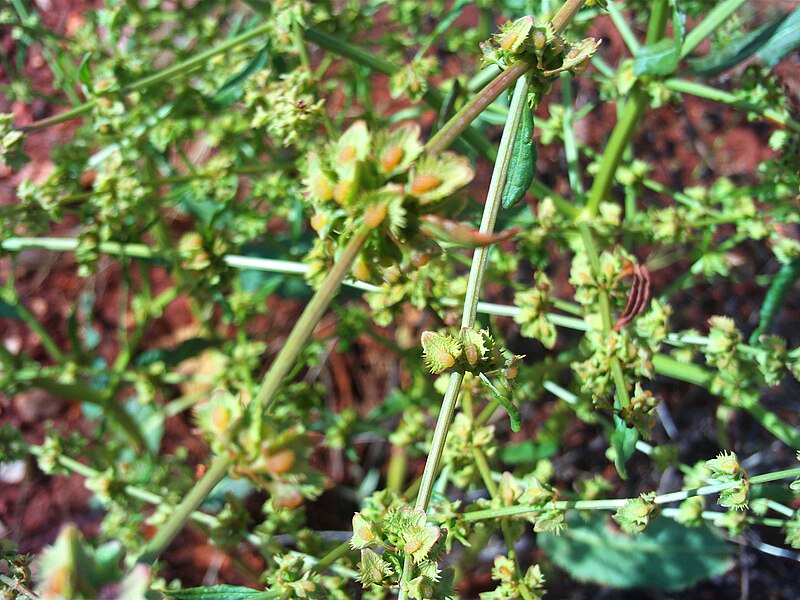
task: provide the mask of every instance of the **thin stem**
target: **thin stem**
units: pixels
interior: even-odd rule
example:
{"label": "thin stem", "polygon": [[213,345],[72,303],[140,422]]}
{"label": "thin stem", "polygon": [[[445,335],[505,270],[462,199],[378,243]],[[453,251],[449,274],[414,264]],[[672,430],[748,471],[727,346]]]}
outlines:
{"label": "thin stem", "polygon": [[[384,74],[391,75],[399,71],[401,67],[385,60],[374,54],[320,30],[310,27],[305,30],[306,39],[329,51],[349,59],[356,63],[370,68]],[[479,152],[490,159],[494,157],[494,151],[485,136],[476,129],[469,125],[478,113],[471,117],[449,142],[443,144],[439,150],[427,150],[432,153],[442,150],[447,147],[460,135],[474,148]],[[428,89],[422,98],[434,109],[439,110],[443,103],[443,98],[437,89]],[[485,92],[481,91],[477,97]],[[487,104],[491,104],[492,99]]]}
{"label": "thin stem", "polygon": [[138,560],[143,563],[153,563],[165,550],[186,522],[218,484],[223,480],[234,461],[230,455],[221,455],[216,457],[205,474],[194,486],[170,515],[166,522],[156,533],[146,546],[143,553]]}
{"label": "thin stem", "polygon": [[[659,505],[682,501],[690,497],[711,495],[740,485],[740,481],[733,481],[709,485],[696,488],[663,494],[656,496],[654,502]],[[561,510],[573,509],[578,510],[616,510],[635,498],[622,498],[620,499],[586,500],[580,501],[557,501],[553,503],[554,507]],[[501,517],[525,514],[539,509],[531,506],[522,505],[518,506],[489,509],[464,513],[461,518],[467,522],[477,521]],[[800,468],[791,469],[768,473],[748,478],[751,485],[800,476]]]}
{"label": "thin stem", "polygon": [[[593,238],[587,222],[583,220],[578,223],[578,227],[589,262],[593,277],[597,280],[600,273],[600,267],[599,254],[595,246]],[[617,392],[617,397],[621,408],[627,409],[630,405],[630,399],[624,375],[619,360],[616,356],[612,356],[610,361],[612,374]],[[610,335],[612,330],[610,302],[607,290],[598,286],[598,311],[601,318],[602,330],[606,335]]]}
{"label": "thin stem", "polygon": [[4,584],[4,585],[30,600],[39,600],[39,596],[30,591],[29,589],[16,579],[0,573],[0,582]]}
{"label": "thin stem", "polygon": [[585,1],[586,0],[567,0],[559,9],[550,22],[557,33],[563,32],[567,26],[582,7]]}
{"label": "thin stem", "polygon": [[429,141],[426,145],[427,153],[435,154],[450,146],[475,118],[501,94],[523,75],[531,69],[531,64],[524,61],[519,61],[503,72],[494,79],[457,112]]}
{"label": "thin stem", "polygon": [[793,119],[787,114],[751,103],[729,92],[699,83],[676,78],[672,78],[664,81],[665,86],[673,92],[684,93],[711,100],[720,102],[761,115],[768,120],[778,125],[796,132],[800,132],[800,122]]}
{"label": "thin stem", "polygon": [[128,437],[137,451],[143,451],[147,447],[144,435],[135,420],[121,405],[82,382],[66,383],[58,381],[49,377],[39,376],[31,378],[30,383],[60,398],[96,405],[101,407],[105,413],[117,423]]}
{"label": "thin stem", "polygon": [[[502,194],[506,180],[513,144],[522,116],[522,111],[527,109],[528,78],[520,78],[516,85],[509,110],[509,117],[503,132],[488,192],[480,229],[480,233],[492,233],[501,202]],[[434,432],[415,505],[416,510],[426,511],[444,448],[448,431],[454,412],[464,375],[456,372],[451,374],[447,390],[444,396]],[[462,327],[470,329],[474,327],[481,286],[488,256],[488,248],[477,248],[474,253],[463,310]],[[406,556],[401,582],[407,582],[411,574],[411,559]],[[401,584],[399,600],[405,600],[406,596]]]}
{"label": "thin stem", "polygon": [[[497,498],[498,494],[498,489],[492,477],[492,472],[486,456],[479,447],[474,447],[472,451],[474,460],[486,488],[493,500]],[[513,561],[520,586],[520,591],[525,598],[531,598],[530,592],[522,581],[522,572],[514,545],[514,541],[513,536],[507,521],[501,521],[501,529],[507,550],[507,556]]]}
{"label": "thin stem", "polygon": [[[134,91],[138,91],[180,75],[183,75],[201,66],[212,57],[221,54],[265,33],[273,26],[269,23],[265,23],[257,27],[232,38],[219,45],[197,54],[186,60],[169,67],[151,75],[138,80],[120,91],[124,94],[128,94]],[[37,131],[72,119],[83,115],[91,111],[96,101],[92,99],[69,110],[15,129],[25,132]]]}
{"label": "thin stem", "polygon": [[627,47],[632,56],[636,56],[640,49],[640,45],[633,31],[627,22],[625,16],[620,10],[616,3],[612,1],[607,3],[608,12],[611,19]]}
{"label": "thin stem", "polygon": [[[517,83],[509,110],[509,119],[506,124],[498,151],[498,157],[492,175],[479,232],[488,234],[492,233],[501,204],[502,194],[507,178],[513,144],[517,131],[522,119],[522,111],[527,109],[527,98],[529,83],[528,78],[520,78]],[[465,328],[472,328],[475,322],[481,287],[490,249],[490,247],[480,247],[475,250],[468,281],[461,326]]]}
{"label": "thin stem", "polygon": [[60,363],[64,363],[67,359],[65,355],[42,325],[25,306],[18,298],[14,304],[16,312],[19,316],[26,324],[39,338],[42,344],[54,360]]}
{"label": "thin stem", "polygon": [[747,2],[747,0],[726,0],[712,9],[703,21],[687,34],[685,39],[681,48],[681,58],[685,57],[693,51],[704,39],[715,31],[739,8]]}
{"label": "thin stem", "polygon": [[[261,418],[270,409],[281,386],[314,329],[332,300],[371,231],[364,226],[360,226],[346,246],[343,252],[303,312],[278,355],[266,374],[260,388],[249,406],[258,411],[257,418]],[[224,477],[235,461],[230,455],[219,455],[213,461],[207,472],[175,509],[147,546],[141,560],[143,562],[153,562],[166,548],[190,516]]]}
{"label": "thin stem", "polygon": [[[96,478],[100,476],[101,472],[70,457],[62,455],[59,455],[56,459],[60,465],[86,478]],[[161,496],[143,488],[128,484],[123,489],[124,493],[133,498],[138,499],[156,506],[163,504],[166,501]],[[211,515],[196,512],[191,515],[191,519],[209,526],[216,526],[218,523],[217,519]],[[27,445],[25,449],[30,454],[37,457],[42,455],[45,452],[41,446],[31,445]]]}
{"label": "thin stem", "polygon": [[264,378],[260,387],[253,400],[254,405],[264,413],[269,412],[280,388],[296,361],[303,348],[334,297],[363,246],[371,230],[361,225],[347,244],[344,250],[303,312]]}
{"label": "thin stem", "polygon": [[567,163],[567,169],[570,185],[574,197],[578,198],[582,197],[584,192],[583,183],[581,179],[580,166],[578,156],[577,144],[574,129],[574,119],[572,85],[571,73],[564,73],[561,78],[562,88],[562,104],[564,111],[562,120],[565,156]]}
{"label": "thin stem", "polygon": [[310,571],[320,572],[336,562],[340,558],[346,555],[352,551],[349,540],[336,547],[325,555],[314,564],[311,567]]}

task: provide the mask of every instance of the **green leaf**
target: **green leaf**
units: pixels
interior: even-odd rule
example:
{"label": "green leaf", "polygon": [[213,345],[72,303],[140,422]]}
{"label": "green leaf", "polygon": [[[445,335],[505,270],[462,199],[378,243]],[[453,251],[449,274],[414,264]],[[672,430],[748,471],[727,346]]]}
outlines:
{"label": "green leaf", "polygon": [[619,474],[623,479],[627,479],[627,472],[625,466],[633,454],[635,449],[635,445],[638,440],[639,435],[637,429],[626,425],[625,421],[615,414],[614,417],[615,430],[611,436],[610,440],[614,453],[614,460],[615,466]]}
{"label": "green leaf", "polygon": [[500,455],[503,462],[510,465],[533,465],[539,460],[548,458],[553,455],[558,451],[559,446],[557,442],[553,440],[543,440],[539,442],[535,442],[531,440],[527,440],[517,443],[505,445],[502,449]]}
{"label": "green leaf", "polygon": [[665,518],[655,520],[642,534],[630,536],[615,532],[610,528],[606,515],[595,513],[585,519],[577,513],[570,513],[567,518],[568,528],[559,536],[540,532],[537,539],[539,544],[555,563],[577,580],[623,589],[645,588],[677,592],[699,582],[724,573],[731,567],[732,547],[725,542],[708,525],[690,528]]}
{"label": "green leaf", "polygon": [[219,341],[211,338],[202,338],[198,337],[185,340],[172,348],[147,350],[141,353],[136,361],[137,366],[142,367],[161,362],[168,368],[173,367],[188,359],[198,355],[205,350],[219,345]]}
{"label": "green leaf", "polygon": [[172,590],[162,590],[162,593],[169,598],[175,598],[179,600],[243,600],[252,599],[257,596],[264,597],[265,592],[241,586],[225,585],[214,585],[174,591]]}
{"label": "green leaf", "polygon": [[268,45],[265,45],[240,71],[228,79],[207,102],[211,106],[217,108],[225,108],[231,105],[237,101],[242,97],[244,83],[251,77],[266,66],[269,60]]}
{"label": "green leaf", "polygon": [[91,94],[93,91],[93,83],[91,70],[89,64],[89,60],[91,56],[91,52],[84,54],[84,55],[78,68],[77,74],[79,80]]}
{"label": "green leaf", "polygon": [[665,38],[641,48],[635,59],[634,68],[634,75],[648,75],[665,76],[673,73],[677,68],[680,60],[681,50],[685,35],[686,15],[678,10],[677,5],[673,3],[673,38]]}
{"label": "green leaf", "polygon": [[680,58],[680,45],[675,43],[675,40],[664,38],[653,44],[648,45],[642,48],[636,57],[634,65],[634,75],[648,75],[665,76],[671,74],[677,69]]}
{"label": "green leaf", "polygon": [[742,62],[757,52],[768,43],[786,17],[782,16],[764,24],[758,28],[734,39],[721,49],[713,50],[707,55],[701,58],[695,59],[689,61],[691,67],[690,72],[699,75],[713,75],[724,71]]}
{"label": "green leaf", "polygon": [[774,34],[766,44],[758,51],[757,56],[763,59],[768,66],[773,67],[786,55],[800,44],[800,7],[797,7],[791,14],[782,21]]}

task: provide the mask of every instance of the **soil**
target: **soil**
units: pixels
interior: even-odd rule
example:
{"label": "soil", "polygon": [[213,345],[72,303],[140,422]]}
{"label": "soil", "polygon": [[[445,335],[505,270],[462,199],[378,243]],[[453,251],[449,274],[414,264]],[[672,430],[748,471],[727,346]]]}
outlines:
{"label": "soil", "polygon": [[[727,176],[742,184],[751,182],[758,163],[772,154],[767,144],[772,126],[746,120],[741,113],[686,95],[680,106],[671,105],[649,111],[634,143],[636,154],[654,164],[653,178],[679,189]],[[556,599],[798,599],[797,562],[765,552],[760,542],[784,546],[774,531],[757,527],[736,540],[739,548],[735,567],[725,575],[679,593],[621,592],[573,582],[528,541],[521,547],[524,564],[540,562],[548,572],[548,597]],[[73,256],[37,250],[21,252],[14,277],[26,305],[63,348],[67,345],[66,321],[83,293],[95,293],[98,310],[94,324],[101,333],[100,353],[109,361],[116,357],[115,334],[122,280],[118,264],[107,258],[92,279],[79,279]],[[23,552],[36,553],[53,542],[64,523],[76,523],[85,536],[97,536],[101,515],[79,476],[44,476],[32,462],[14,474],[3,470],[0,488],[0,534],[18,542]],[[674,327],[703,327],[709,315],[728,314],[753,328],[765,289],[753,283],[755,275],[774,272],[778,265],[759,247],[736,248],[741,264],[734,282],[711,281],[671,299],[678,308]],[[330,351],[319,376],[332,391],[331,403],[338,409],[353,407],[363,413],[374,407],[399,380],[398,357],[366,335],[344,353]],[[186,586],[223,582],[256,586],[263,563],[253,548],[226,552],[212,545],[200,531],[188,526],[164,554],[162,576],[181,579]],[[661,380],[658,389],[681,437],[678,444],[682,460],[690,464],[717,453],[713,415],[718,402],[701,389]],[[347,531],[354,506],[343,490],[371,466],[385,461],[385,446],[367,441],[358,450],[363,464],[354,466],[335,453],[320,452],[313,460],[330,477],[331,489],[308,507],[309,525],[320,530]],[[50,428],[89,433],[94,426],[85,419],[79,404],[63,401],[36,389],[12,397],[0,395],[0,422],[17,426],[28,442],[39,443]],[[32,161],[17,173],[0,166],[0,204],[15,203],[15,187],[26,178],[41,182],[53,168],[49,151],[69,138],[77,125],[71,122],[31,135],[25,147]],[[555,466],[567,484],[577,469],[611,475],[597,431],[583,424],[571,429]],[[727,433],[740,457],[760,452],[756,472],[791,463],[794,453],[776,443],[744,414],[732,418]],[[195,327],[183,297],[172,303],[146,334],[147,347],[167,347],[191,336]],[[88,9],[102,3],[83,0],[36,0],[35,5],[50,30],[69,36]],[[252,332],[279,347],[303,308],[299,301],[270,299],[270,309]],[[201,469],[208,447],[197,437],[190,415],[184,413],[168,420],[162,450],[169,453],[182,446],[189,449],[189,463]],[[0,320],[1,341],[13,352],[21,350],[47,365],[48,355],[38,338],[16,321]],[[613,106],[605,105],[576,124],[579,140],[601,148],[616,117]],[[795,381],[768,393],[765,405],[794,425],[800,412],[800,388]],[[550,146],[541,152],[537,168],[540,179],[561,193],[568,193],[560,147]],[[775,327],[794,347],[800,343],[800,298],[791,294]],[[59,110],[39,98],[29,104],[7,103],[0,95],[0,112],[13,112],[18,124],[26,124]],[[606,61],[614,65],[625,49],[607,18],[598,20],[593,35],[603,38],[602,52]],[[29,53],[25,71],[37,90],[52,94],[52,78],[44,58],[34,50]],[[461,598],[473,598],[490,587],[488,564],[483,564],[462,581]],[[795,54],[777,68],[791,93],[800,99],[800,62]],[[389,114],[398,104],[389,97],[385,78],[375,78],[375,106]],[[652,275],[656,289],[665,287],[689,265],[683,261]],[[658,486],[645,461],[634,461],[632,481]],[[534,360],[544,352],[512,332],[509,337],[520,345],[511,349]],[[598,101],[596,89],[579,81],[574,92],[579,105]],[[482,162],[473,190],[475,198],[485,192],[492,166]],[[316,336],[326,340],[337,323],[332,313],[319,325]],[[6,31],[0,30],[0,45],[5,55],[14,58],[15,42]],[[154,267],[155,293],[170,286],[169,274]],[[55,226],[53,235],[73,235],[77,223],[66,221]],[[548,401],[539,403],[541,415],[531,414],[525,423],[535,423],[553,407]],[[10,260],[0,258],[0,280],[9,277]],[[416,328],[424,316],[409,310],[408,321]],[[555,286],[568,291],[563,268]],[[518,441],[535,432],[530,427],[512,438]],[[655,442],[667,441],[666,431],[658,429]],[[410,470],[421,473],[423,461],[414,461]],[[627,486],[620,493],[635,494],[642,490]],[[259,498],[250,499],[256,514]],[[662,202],[656,195],[646,202]],[[6,77],[0,65],[0,82]]]}

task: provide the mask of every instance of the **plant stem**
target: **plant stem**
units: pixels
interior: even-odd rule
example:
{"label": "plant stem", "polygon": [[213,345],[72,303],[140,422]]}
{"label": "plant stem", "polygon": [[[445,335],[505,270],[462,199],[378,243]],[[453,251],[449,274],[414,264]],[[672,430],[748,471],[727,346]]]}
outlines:
{"label": "plant stem", "polygon": [[[501,202],[503,189],[506,181],[514,139],[522,119],[522,111],[526,109],[529,84],[528,78],[519,78],[509,107],[509,118],[504,128],[488,192],[480,229],[481,233],[492,233]],[[443,399],[432,440],[415,505],[415,509],[425,511],[429,502],[434,482],[444,448],[447,434],[454,412],[463,379],[463,374],[455,372],[450,375],[448,387]],[[488,257],[489,249],[485,247],[474,250],[465,300],[461,326],[471,330],[474,326],[482,281]],[[411,560],[406,556],[401,583],[399,600],[404,600],[406,595],[402,588],[402,582],[407,581],[411,573]],[[431,139],[429,146],[435,142]]]}
{"label": "plant stem", "polygon": [[[513,536],[507,521],[503,520],[500,524],[502,533],[507,549],[507,556],[513,561],[518,580],[519,590],[523,597],[527,599],[531,599],[531,593],[522,581],[522,571],[514,545],[514,541]],[[485,454],[479,447],[474,447],[472,450],[474,460],[486,488],[493,500],[497,499],[498,493],[497,486],[492,477],[492,472]]]}
{"label": "plant stem", "polygon": [[39,600],[40,597],[32,592],[19,581],[16,579],[0,573],[0,583],[2,583],[22,596],[24,596],[30,600]]}
{"label": "plant stem", "polygon": [[[607,198],[613,184],[615,175],[625,150],[630,142],[649,101],[649,97],[638,82],[630,92],[619,119],[613,130],[600,161],[597,175],[590,190],[586,207],[586,211],[589,217],[594,217],[597,213],[600,202]],[[650,44],[655,42],[662,37],[666,24],[666,0],[657,0],[651,13],[646,42]]]}
{"label": "plant stem", "polygon": [[607,198],[613,185],[615,175],[625,149],[630,142],[647,105],[649,98],[637,85],[631,92],[625,104],[620,118],[613,130],[601,159],[597,174],[590,189],[587,202],[586,211],[589,217],[594,217],[597,213],[600,202]]}
{"label": "plant stem", "polygon": [[658,374],[674,378],[703,387],[708,387],[712,378],[712,373],[699,365],[681,362],[665,354],[655,354],[652,359],[654,369]]}
{"label": "plant stem", "polygon": [[219,455],[214,460],[208,470],[176,507],[167,520],[148,543],[139,559],[140,563],[153,563],[168,546],[186,522],[218,484],[223,480],[234,461],[230,455]]}
{"label": "plant stem", "polygon": [[[741,484],[738,480],[724,483],[714,484],[691,489],[663,494],[656,496],[654,501],[657,505],[682,501],[690,497],[712,495]],[[632,498],[623,498],[619,499],[613,499],[574,501],[557,501],[553,503],[555,508],[562,510],[572,509],[579,510],[615,510],[627,504]],[[464,521],[470,522],[529,513],[538,510],[534,506],[518,506],[488,509],[464,513],[462,517]],[[800,476],[800,468],[786,470],[768,473],[748,478],[751,485]]]}
{"label": "plant stem", "polygon": [[[366,240],[371,230],[363,226],[359,226],[342,253],[305,309],[264,378],[261,387],[249,405],[258,411],[257,418],[261,418],[271,407],[281,386],[314,329],[335,295]],[[196,510],[207,496],[226,475],[235,460],[229,455],[219,455],[212,462],[206,474],[183,499],[149,543],[141,559],[142,562],[153,562],[166,548],[192,513]]]}
{"label": "plant stem", "polygon": [[426,151],[431,154],[439,153],[451,145],[473,120],[503,92],[522,76],[531,69],[531,64],[524,61],[519,61],[503,72],[494,79],[457,112],[426,144]]}
{"label": "plant stem", "polygon": [[322,284],[304,310],[265,376],[260,387],[253,400],[254,406],[264,413],[268,413],[277,397],[277,393],[318,323],[334,297],[371,232],[369,228],[360,226],[350,239],[340,257],[338,257]]}
{"label": "plant stem", "polygon": [[800,449],[800,431],[783,421],[779,416],[763,407],[758,400],[743,403],[742,406],[750,415],[755,420],[775,437],[794,450]]}
{"label": "plant stem", "polygon": [[648,23],[648,30],[646,36],[646,43],[651,44],[656,42],[663,36],[665,31],[669,13],[669,4],[668,0],[656,0],[653,4],[651,14]]}
{"label": "plant stem", "polygon": [[699,83],[676,78],[671,78],[664,81],[665,86],[673,92],[684,93],[711,100],[720,102],[761,115],[768,120],[776,124],[796,132],[800,132],[800,122],[793,119],[787,114],[779,111],[754,104],[731,93]]}
{"label": "plant stem", "polygon": [[581,198],[584,192],[583,183],[581,179],[580,166],[578,156],[577,144],[573,124],[574,117],[573,106],[572,81],[570,73],[563,73],[561,78],[562,90],[562,105],[564,110],[562,120],[565,156],[567,163],[567,170],[571,189],[575,198]]}
{"label": "plant stem", "polygon": [[[158,72],[138,80],[121,90],[121,94],[128,94],[187,73],[201,66],[211,58],[225,52],[251,40],[268,31],[272,26],[269,22],[261,25],[232,38],[219,45],[199,53],[184,61],[175,64]],[[29,132],[37,131],[72,119],[83,115],[91,111],[96,101],[92,99],[67,111],[35,122],[25,126],[17,127],[18,131]]]}
{"label": "plant stem", "polygon": [[612,1],[607,4],[609,15],[617,30],[628,48],[631,55],[636,56],[640,49],[640,45],[633,31],[627,22],[625,16],[618,7],[615,2]]}
{"label": "plant stem", "polygon": [[[402,68],[374,54],[311,26],[304,31],[306,39],[329,51],[349,59],[356,63],[390,76],[398,72]],[[482,133],[469,125],[477,114],[468,121],[463,129],[456,133],[455,137],[444,145],[441,149],[448,147],[456,137],[460,135],[474,148],[483,155],[489,158],[494,158],[494,151],[488,141]],[[443,103],[443,99],[438,90],[430,88],[426,91],[423,97],[427,104],[438,111]]]}
{"label": "plant stem", "polygon": [[709,35],[715,31],[739,8],[748,1],[746,0],[726,0],[712,9],[708,14],[705,19],[687,34],[685,39],[681,48],[681,59],[689,54]]}
{"label": "plant stem", "polygon": [[[598,280],[600,272],[600,265],[599,254],[595,246],[593,238],[587,222],[583,219],[577,224],[589,262],[593,277]],[[612,374],[617,392],[617,397],[621,408],[627,408],[631,405],[626,383],[619,359],[612,355],[610,362]],[[598,311],[601,317],[602,329],[606,336],[610,335],[612,331],[610,302],[607,290],[598,285]]]}
{"label": "plant stem", "polygon": [[316,572],[320,572],[337,561],[341,557],[345,556],[352,551],[349,540],[336,547],[321,558],[318,562],[313,565],[310,570]]}
{"label": "plant stem", "polygon": [[559,9],[550,22],[557,33],[562,33],[573,18],[582,7],[585,1],[586,0],[567,0]]}
{"label": "plant stem", "polygon": [[48,377],[40,376],[30,380],[31,384],[44,390],[60,398],[93,404],[101,407],[122,429],[128,437],[136,450],[140,452],[146,449],[146,442],[143,434],[138,425],[124,407],[82,382],[64,383]]}

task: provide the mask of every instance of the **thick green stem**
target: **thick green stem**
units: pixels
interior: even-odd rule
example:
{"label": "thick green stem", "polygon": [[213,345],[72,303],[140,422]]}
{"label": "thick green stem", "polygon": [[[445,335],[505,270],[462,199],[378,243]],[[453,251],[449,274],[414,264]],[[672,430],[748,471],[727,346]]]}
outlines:
{"label": "thick green stem", "polygon": [[783,421],[779,416],[765,408],[757,401],[747,402],[743,404],[743,408],[768,431],[778,439],[794,450],[800,450],[800,431]]}
{"label": "thick green stem", "polygon": [[212,463],[208,470],[183,499],[170,515],[168,519],[147,544],[138,562],[153,563],[168,546],[186,522],[199,507],[206,498],[227,474],[228,470],[233,464],[233,458],[228,455],[219,455]]}
{"label": "thick green stem", "polygon": [[673,378],[707,388],[712,378],[712,373],[699,365],[681,362],[665,354],[655,354],[652,360],[654,368],[658,374]]}
{"label": "thick green stem", "polygon": [[669,12],[669,2],[666,0],[656,0],[652,5],[651,14],[648,23],[648,30],[646,36],[646,43],[651,44],[657,42],[664,34],[668,20]]}
{"label": "thick green stem", "polygon": [[594,217],[597,213],[600,203],[607,198],[613,185],[616,172],[626,148],[630,142],[647,105],[649,98],[646,93],[636,86],[625,103],[622,114],[613,131],[600,161],[599,167],[588,196],[586,211],[589,217]]}
{"label": "thick green stem", "polygon": [[[597,175],[590,190],[586,208],[589,217],[594,217],[597,213],[600,203],[607,198],[613,185],[616,172],[624,153],[634,134],[649,101],[649,97],[638,82],[633,88],[626,102],[619,120],[613,130],[601,159]],[[667,4],[666,0],[656,0],[648,26],[647,43],[653,43],[662,37],[666,26]]]}

